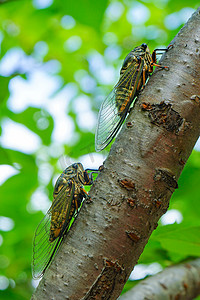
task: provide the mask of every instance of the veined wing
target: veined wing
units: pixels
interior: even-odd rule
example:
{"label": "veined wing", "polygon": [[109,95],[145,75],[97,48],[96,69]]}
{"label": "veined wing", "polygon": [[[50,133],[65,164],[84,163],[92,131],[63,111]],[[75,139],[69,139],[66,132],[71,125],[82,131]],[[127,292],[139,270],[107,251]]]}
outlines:
{"label": "veined wing", "polygon": [[[39,224],[36,230],[33,242],[33,255],[32,266],[33,278],[37,279],[43,276],[45,271],[49,265],[57,250],[61,243],[65,233],[69,226],[70,221],[69,217],[73,198],[74,194],[75,186],[71,181],[64,186],[59,192],[54,199],[51,207],[45,216]],[[50,237],[51,235],[50,233],[52,229],[52,219],[54,215],[55,217],[55,212],[58,213],[58,219],[53,221],[60,229],[58,237],[51,241]],[[64,222],[61,216],[65,211],[65,218]]]}
{"label": "veined wing", "polygon": [[95,147],[96,151],[100,151],[104,149],[112,140],[115,136],[120,128],[127,114],[129,108],[136,95],[137,89],[138,84],[141,77],[142,72],[144,64],[144,60],[141,58],[140,64],[130,65],[121,77],[118,83],[107,97],[102,104],[99,112],[96,131],[95,138]]}

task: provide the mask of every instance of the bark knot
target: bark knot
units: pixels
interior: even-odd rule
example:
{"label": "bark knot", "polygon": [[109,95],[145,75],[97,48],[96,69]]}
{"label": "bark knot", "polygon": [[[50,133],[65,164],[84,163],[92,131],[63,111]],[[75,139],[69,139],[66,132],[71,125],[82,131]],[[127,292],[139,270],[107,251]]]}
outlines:
{"label": "bark knot", "polygon": [[101,273],[96,280],[87,294],[83,299],[84,300],[89,300],[102,299],[106,300],[110,299],[113,290],[115,286],[116,281],[118,280],[121,282],[125,282],[125,275],[124,268],[117,262],[119,261],[112,261],[108,259],[104,259],[104,266],[102,270],[101,269]]}
{"label": "bark knot", "polygon": [[133,127],[133,123],[131,122],[127,122],[126,124],[127,128],[129,128]]}
{"label": "bark knot", "polygon": [[168,131],[177,134],[179,133],[180,128],[184,121],[184,118],[181,117],[180,114],[173,109],[171,104],[167,104],[163,101],[159,103],[161,104],[152,104],[144,102],[141,105],[142,110],[147,111],[150,113],[148,115],[152,123],[158,126],[162,126],[164,128]]}
{"label": "bark knot", "polygon": [[140,240],[141,236],[139,235],[140,234],[135,231],[131,231],[127,230],[126,233],[129,238],[134,242],[138,242]]}
{"label": "bark knot", "polygon": [[130,198],[129,199],[128,197],[127,202],[129,205],[129,206],[133,207],[136,206],[136,199]]}
{"label": "bark knot", "polygon": [[156,172],[154,176],[154,181],[162,181],[166,183],[170,188],[174,188],[174,189],[178,188],[178,186],[175,175],[171,173],[171,171],[167,169],[163,169],[165,168],[161,169],[156,169]]}
{"label": "bark knot", "polygon": [[200,96],[198,95],[193,95],[189,98],[194,101],[198,104],[200,104]]}
{"label": "bark knot", "polygon": [[121,186],[129,191],[131,190],[135,190],[135,183],[128,179],[121,179],[123,180],[119,180],[119,182]]}

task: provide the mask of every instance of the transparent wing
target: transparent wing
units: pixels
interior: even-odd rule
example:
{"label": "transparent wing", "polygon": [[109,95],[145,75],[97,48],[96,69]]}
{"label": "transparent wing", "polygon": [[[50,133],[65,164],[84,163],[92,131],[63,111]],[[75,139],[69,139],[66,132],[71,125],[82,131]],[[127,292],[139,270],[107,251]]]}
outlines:
{"label": "transparent wing", "polygon": [[95,145],[96,151],[100,151],[104,149],[112,140],[115,136],[120,128],[127,114],[129,108],[136,95],[138,83],[141,77],[142,70],[144,65],[144,61],[145,60],[141,59],[141,63],[136,65],[131,64],[123,74],[117,84],[111,92],[107,97],[102,104],[99,112],[96,131],[95,138]]}
{"label": "transparent wing", "polygon": [[[63,239],[64,235],[68,228],[70,221],[69,217],[75,188],[74,183],[68,184],[61,189],[54,199],[50,208],[45,216],[39,224],[36,230],[33,242],[33,255],[32,266],[33,278],[37,279],[43,276],[45,271],[49,265]],[[54,225],[55,223],[55,212],[58,217],[56,221],[57,223],[57,227],[60,228],[59,234],[57,238],[50,242],[50,233],[52,230],[52,220],[54,217]],[[63,223],[63,212],[65,212],[65,219]]]}

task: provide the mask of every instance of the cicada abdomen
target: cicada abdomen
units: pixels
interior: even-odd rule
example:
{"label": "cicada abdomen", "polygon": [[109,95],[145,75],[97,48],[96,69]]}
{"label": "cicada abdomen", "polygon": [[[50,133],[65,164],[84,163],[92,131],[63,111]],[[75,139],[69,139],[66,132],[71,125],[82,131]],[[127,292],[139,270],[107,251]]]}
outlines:
{"label": "cicada abdomen", "polygon": [[33,254],[32,269],[34,278],[38,278],[42,277],[45,271],[51,262],[62,241],[64,236],[69,229],[71,225],[72,220],[78,212],[84,198],[88,198],[88,193],[84,190],[83,185],[91,185],[93,182],[92,174],[98,172],[98,170],[89,170],[94,172],[88,173],[89,169],[84,170],[81,163],[75,163],[64,170],[58,179],[55,185],[52,204],[46,215],[39,224],[36,230],[33,243]]}
{"label": "cicada abdomen", "polygon": [[120,78],[118,82],[114,88],[104,101],[101,106],[98,117],[96,132],[95,137],[95,147],[96,151],[100,151],[104,149],[113,139],[116,135],[120,128],[129,110],[131,104],[135,101],[136,97],[141,89],[144,85],[151,72],[153,72],[153,65],[163,68],[167,68],[156,64],[156,50],[168,50],[166,49],[157,49],[151,54],[149,48],[145,43],[133,49],[125,59],[120,72]]}

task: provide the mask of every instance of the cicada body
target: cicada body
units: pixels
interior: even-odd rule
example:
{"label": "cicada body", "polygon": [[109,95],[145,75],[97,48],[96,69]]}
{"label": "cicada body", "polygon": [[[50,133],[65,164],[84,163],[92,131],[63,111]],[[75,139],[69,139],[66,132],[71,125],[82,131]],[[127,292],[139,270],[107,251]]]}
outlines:
{"label": "cicada body", "polygon": [[95,137],[95,145],[96,151],[100,151],[104,149],[113,139],[116,135],[125,119],[128,112],[131,104],[135,101],[136,97],[141,89],[144,85],[146,81],[149,76],[153,71],[153,66],[157,66],[163,68],[168,68],[156,64],[156,50],[169,50],[167,49],[156,49],[151,55],[149,48],[145,43],[133,49],[125,59],[120,72],[120,77],[118,82],[114,88],[104,101],[101,106],[99,113]]}
{"label": "cicada body", "polygon": [[65,169],[58,179],[55,185],[52,204],[46,215],[39,224],[36,230],[33,243],[33,259],[32,266],[34,278],[41,278],[49,265],[63,239],[71,224],[72,218],[74,218],[78,212],[84,198],[88,198],[89,197],[86,191],[84,190],[83,185],[91,185],[93,182],[92,174],[98,172],[98,170],[90,170],[94,172],[88,173],[88,169],[84,170],[81,163],[75,163]]}

